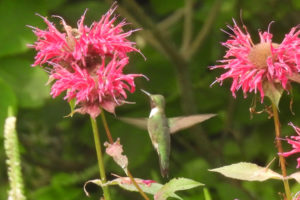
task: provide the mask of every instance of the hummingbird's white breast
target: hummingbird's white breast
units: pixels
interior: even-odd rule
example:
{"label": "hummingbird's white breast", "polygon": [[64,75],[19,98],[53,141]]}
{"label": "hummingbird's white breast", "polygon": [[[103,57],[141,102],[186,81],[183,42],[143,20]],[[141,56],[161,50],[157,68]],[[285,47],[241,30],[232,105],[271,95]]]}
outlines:
{"label": "hummingbird's white breast", "polygon": [[154,116],[154,115],[158,113],[156,112],[159,112],[159,109],[156,107],[152,109],[151,110],[149,117],[150,118]]}

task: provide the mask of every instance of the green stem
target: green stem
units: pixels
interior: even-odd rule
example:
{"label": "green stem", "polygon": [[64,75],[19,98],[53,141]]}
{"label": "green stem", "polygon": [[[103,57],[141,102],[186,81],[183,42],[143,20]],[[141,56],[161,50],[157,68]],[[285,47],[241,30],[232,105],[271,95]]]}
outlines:
{"label": "green stem", "polygon": [[183,38],[181,52],[186,52],[189,48],[192,37],[193,25],[193,20],[192,22],[193,16],[193,0],[185,0],[185,14],[184,23],[183,34]]}
{"label": "green stem", "polygon": [[[285,163],[285,158],[280,154],[284,152],[283,151],[281,142],[280,137],[280,124],[277,107],[274,103],[272,103],[273,115],[274,123],[275,127],[276,139],[276,146],[278,150],[279,154],[279,158],[282,174],[284,179],[287,175]],[[285,192],[287,200],[292,200],[289,184],[287,179],[285,179],[283,180],[285,191]]]}
{"label": "green stem", "polygon": [[[93,131],[94,138],[96,151],[97,155],[99,169],[100,173],[100,177],[103,184],[106,183],[106,177],[105,170],[102,157],[101,146],[100,138],[97,125],[96,119],[95,119],[91,117],[90,118]],[[102,187],[105,200],[110,200],[110,195],[109,191],[108,186],[104,186]]]}
{"label": "green stem", "polygon": [[146,195],[137,183],[133,177],[130,171],[129,170],[128,168],[127,170],[127,174],[134,185],[137,189],[141,195],[145,200],[149,200],[148,196]]}
{"label": "green stem", "polygon": [[[147,196],[137,183],[133,177],[130,171],[129,170],[128,168],[126,172],[125,170],[125,172],[129,177],[133,184],[137,189],[141,195],[145,200],[149,200],[148,196]],[[101,109],[101,116],[102,120],[107,136],[109,140],[110,144],[113,144],[113,140],[110,132],[106,118],[103,109]]]}

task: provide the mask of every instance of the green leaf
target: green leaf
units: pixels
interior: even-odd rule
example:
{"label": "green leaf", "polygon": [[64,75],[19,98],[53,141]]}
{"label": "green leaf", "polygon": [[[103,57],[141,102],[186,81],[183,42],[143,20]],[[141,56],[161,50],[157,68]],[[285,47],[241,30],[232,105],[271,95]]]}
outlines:
{"label": "green leaf", "polygon": [[77,1],[73,2],[67,6],[62,6],[59,10],[58,12],[61,13],[61,14],[69,25],[74,27],[77,25],[76,23],[86,9],[88,8],[88,11],[86,15],[85,22],[86,25],[90,25],[92,22],[100,20],[101,16],[107,12],[111,5],[108,4],[104,2],[86,0],[84,1]]}
{"label": "green leaf", "polygon": [[74,112],[75,114],[74,110],[75,112],[76,103],[76,99],[74,99],[76,98],[72,99],[68,102],[70,107],[71,112],[70,113],[68,116],[73,117]]}
{"label": "green leaf", "polygon": [[272,83],[267,81],[263,83],[263,89],[265,93],[265,94],[271,101],[271,102],[275,104],[278,109],[280,99],[282,95],[283,91],[283,89],[281,85]]}
{"label": "green leaf", "polygon": [[[89,196],[89,194],[86,189],[86,185],[89,183],[93,183],[101,187],[109,185],[111,186],[115,185],[119,185],[122,188],[126,190],[131,191],[138,192],[138,191],[131,181],[129,177],[120,177],[111,181],[107,181],[104,185],[100,179],[96,179],[92,180],[86,182],[84,186],[84,190],[87,196]],[[154,195],[155,194],[164,186],[161,184],[147,180],[139,179],[140,178],[135,178],[135,180],[142,190],[146,193]]]}
{"label": "green leaf", "polygon": [[0,23],[2,27],[0,33],[0,42],[1,46],[0,51],[0,57],[7,55],[24,52],[28,50],[27,44],[33,43],[35,37],[30,28],[26,28],[26,25],[38,26],[39,27],[44,24],[43,20],[39,17],[34,14],[37,13],[44,15],[48,9],[52,9],[61,4],[64,0],[53,0],[55,1],[47,0],[0,0]]}
{"label": "green leaf", "polygon": [[265,167],[261,167],[255,164],[251,163],[243,162],[239,162],[241,163],[238,163],[222,167],[209,170],[210,171],[217,172],[222,174],[227,177],[240,180],[253,181],[264,181],[270,179],[282,179],[281,175]]}
{"label": "green leaf", "polygon": [[295,179],[299,184],[300,182],[300,172],[295,172],[297,173],[294,173],[288,176],[287,178],[290,179]]}
{"label": "green leaf", "polygon": [[293,7],[298,8],[296,9],[300,9],[300,1],[296,0],[292,0],[292,3]]}
{"label": "green leaf", "polygon": [[26,108],[32,108],[42,106],[44,102],[49,96],[50,89],[49,86],[45,86],[47,81],[48,77],[47,73],[38,67],[30,67],[30,63],[28,60],[16,58],[8,58],[4,59],[0,59],[0,77],[8,83],[13,89],[17,96],[18,100],[19,106]]}
{"label": "green leaf", "polygon": [[[204,184],[185,178],[176,178],[171,180],[167,183],[164,185],[155,182],[151,180],[145,180],[137,178],[135,178],[135,180],[142,190],[146,193],[153,195],[155,200],[164,200],[170,197],[181,199],[183,199],[174,193],[177,191],[182,190],[186,190],[203,185]],[[120,177],[110,181],[103,183],[100,179],[96,179],[92,180],[86,182],[84,186],[84,190],[87,196],[89,196],[89,194],[86,189],[86,185],[89,183],[93,183],[101,187],[106,186],[110,186],[117,185],[126,190],[131,191],[138,192],[138,191],[131,181],[129,177]]]}
{"label": "green leaf", "polygon": [[155,194],[154,199],[157,200],[164,200],[168,198],[169,197],[173,197],[179,199],[183,199],[181,198],[175,194],[176,191],[185,190],[186,190],[200,186],[205,185],[203,184],[198,182],[190,179],[184,178],[176,178],[171,180],[167,183]]}
{"label": "green leaf", "polygon": [[10,86],[2,80],[0,78],[0,89],[1,93],[0,104],[0,137],[4,136],[3,135],[4,123],[5,119],[8,115],[8,107],[12,107],[15,111],[17,103],[16,95]]}

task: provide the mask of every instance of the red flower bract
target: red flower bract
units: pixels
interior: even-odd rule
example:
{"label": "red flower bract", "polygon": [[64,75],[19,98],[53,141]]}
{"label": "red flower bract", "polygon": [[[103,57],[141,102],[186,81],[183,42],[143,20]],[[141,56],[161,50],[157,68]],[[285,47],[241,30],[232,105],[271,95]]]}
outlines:
{"label": "red flower bract", "polygon": [[233,27],[227,26],[234,32],[230,35],[230,39],[221,44],[228,49],[223,59],[218,62],[223,64],[211,67],[211,69],[220,68],[228,70],[218,78],[217,78],[215,82],[220,82],[222,85],[223,79],[232,78],[233,80],[231,87],[232,96],[236,97],[235,92],[241,88],[246,98],[248,92],[255,92],[260,91],[261,95],[261,101],[263,101],[264,95],[264,83],[267,82],[274,84],[280,84],[283,89],[288,90],[289,77],[296,73],[299,73],[300,69],[300,38],[299,40],[300,31],[298,27],[292,28],[290,32],[286,34],[281,44],[279,44],[272,42],[272,34],[268,32],[259,32],[260,39],[260,43],[256,44],[253,43],[250,35],[244,26],[244,32],[240,29],[235,22]]}
{"label": "red flower bract", "polygon": [[55,81],[51,89],[51,94],[54,98],[66,91],[65,99],[69,101],[75,99],[76,104],[79,108],[75,110],[77,112],[90,114],[93,118],[97,117],[101,111],[101,107],[109,112],[114,113],[115,107],[124,103],[127,97],[126,90],[132,93],[135,91],[134,77],[143,76],[142,74],[124,74],[123,69],[128,64],[129,60],[127,53],[133,51],[140,52],[134,47],[135,43],[126,39],[134,30],[127,32],[123,32],[122,27],[126,24],[124,20],[120,23],[116,25],[113,24],[117,18],[112,15],[116,7],[109,10],[105,15],[103,15],[99,22],[95,22],[89,27],[84,25],[85,12],[78,22],[77,28],[73,28],[67,25],[65,21],[60,17],[64,30],[63,34],[57,30],[55,26],[44,17],[43,18],[48,27],[45,31],[32,27],[34,32],[37,37],[37,41],[29,47],[35,48],[37,52],[33,66],[47,64],[51,66],[50,75],[50,80]]}
{"label": "red flower bract", "polygon": [[[298,135],[299,136],[291,136],[290,138],[286,139],[289,144],[291,144],[293,149],[291,151],[287,152],[281,154],[282,156],[287,157],[291,155],[296,153],[300,153],[300,128],[295,126],[294,124],[290,122],[289,125],[292,126]],[[297,160],[298,164],[297,163],[297,168],[299,168],[300,166],[300,156]]]}

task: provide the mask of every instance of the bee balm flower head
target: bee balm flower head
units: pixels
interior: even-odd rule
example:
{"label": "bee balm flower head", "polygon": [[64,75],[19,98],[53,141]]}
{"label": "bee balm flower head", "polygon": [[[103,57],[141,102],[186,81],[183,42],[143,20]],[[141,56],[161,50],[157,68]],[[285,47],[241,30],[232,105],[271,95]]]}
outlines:
{"label": "bee balm flower head", "polygon": [[220,68],[227,70],[224,74],[217,78],[215,82],[220,82],[222,85],[223,80],[230,78],[233,80],[231,87],[232,96],[236,96],[235,92],[241,88],[246,98],[248,92],[254,91],[255,93],[260,92],[261,100],[262,102],[265,95],[264,86],[265,83],[280,85],[283,89],[288,90],[289,82],[289,78],[300,71],[300,41],[299,37],[300,31],[298,27],[292,28],[289,33],[285,35],[285,37],[281,43],[272,42],[272,34],[269,32],[259,32],[260,42],[256,44],[254,44],[245,26],[242,31],[235,22],[233,27],[227,26],[232,30],[233,34],[229,34],[231,38],[221,44],[228,49],[223,59],[219,61],[222,64],[211,67],[211,69]]}
{"label": "bee balm flower head", "polygon": [[126,57],[127,53],[133,51],[140,52],[134,47],[135,43],[125,39],[132,34],[135,30],[132,30],[128,32],[124,32],[122,28],[126,24],[124,20],[115,26],[116,17],[112,15],[116,8],[117,7],[113,7],[97,22],[92,23],[90,27],[84,25],[85,13],[78,22],[77,28],[73,28],[66,24],[63,18],[57,16],[53,16],[60,18],[64,31],[60,32],[47,18],[41,16],[49,28],[43,30],[33,27],[33,31],[37,37],[37,41],[32,45],[28,45],[38,51],[33,66],[45,64],[48,61],[57,63],[62,62],[81,62],[81,65],[85,66],[90,62],[102,56],[112,56],[117,52],[120,57]]}
{"label": "bee balm flower head", "polygon": [[114,114],[115,107],[124,103],[127,97],[126,90],[132,93],[135,91],[134,77],[144,76],[140,74],[124,74],[123,69],[128,64],[129,60],[127,53],[133,51],[140,52],[134,47],[135,43],[126,39],[134,31],[124,32],[122,28],[125,24],[125,20],[115,26],[116,17],[112,17],[115,7],[108,11],[105,15],[103,15],[99,22],[95,22],[89,27],[83,24],[85,13],[78,22],[77,28],[73,28],[67,25],[65,21],[61,18],[64,31],[62,32],[58,31],[56,27],[44,17],[43,18],[48,27],[45,31],[32,27],[34,32],[37,37],[37,41],[29,47],[34,48],[37,52],[33,66],[40,65],[48,65],[52,66],[50,73],[50,80],[54,82],[51,90],[51,94],[54,98],[66,91],[65,99],[69,101],[74,99],[78,108],[75,111],[82,113],[88,113],[94,118],[98,116],[102,108]]}

